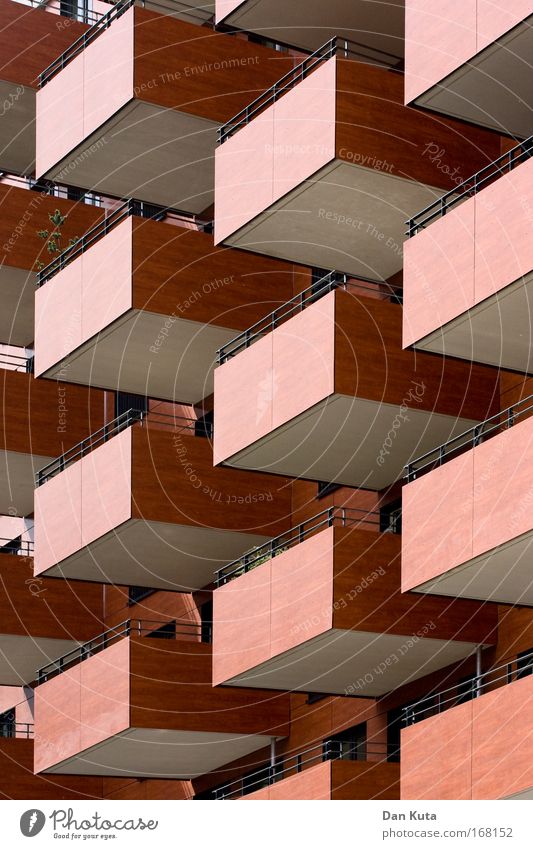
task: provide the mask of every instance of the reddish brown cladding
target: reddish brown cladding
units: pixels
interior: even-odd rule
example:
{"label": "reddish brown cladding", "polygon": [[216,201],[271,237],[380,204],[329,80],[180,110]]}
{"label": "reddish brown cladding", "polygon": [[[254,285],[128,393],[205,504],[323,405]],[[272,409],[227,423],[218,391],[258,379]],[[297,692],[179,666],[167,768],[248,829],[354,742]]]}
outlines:
{"label": "reddish brown cladding", "polygon": [[103,783],[101,778],[84,776],[68,776],[34,775],[33,768],[34,739],[0,738],[0,798],[6,799],[27,800],[47,799],[56,800],[86,800],[102,798]]}
{"label": "reddish brown cladding", "polygon": [[201,620],[199,606],[205,600],[209,599],[211,593],[199,593],[195,594],[159,591],[150,592],[144,599],[132,603],[129,599],[128,588],[123,586],[105,585],[101,590],[104,596],[105,622],[106,628],[112,628],[118,625],[126,619],[159,620],[174,619],[199,624]]}

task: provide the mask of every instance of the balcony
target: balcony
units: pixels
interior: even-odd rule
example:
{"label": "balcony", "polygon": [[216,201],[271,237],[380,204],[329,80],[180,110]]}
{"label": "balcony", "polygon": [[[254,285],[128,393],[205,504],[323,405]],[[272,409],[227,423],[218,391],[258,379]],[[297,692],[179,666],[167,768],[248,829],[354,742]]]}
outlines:
{"label": "balcony", "polygon": [[281,762],[274,767],[266,766],[252,774],[227,784],[212,793],[216,800],[338,800],[399,799],[399,753],[383,743],[369,741],[363,745],[342,750],[334,741],[329,740],[321,744],[289,757],[281,756]]}
{"label": "balcony", "polygon": [[11,0],[0,0],[0,46],[2,53],[2,69],[0,73],[0,101],[2,105],[2,119],[0,133],[1,169],[10,173],[21,174],[33,173],[35,161],[36,81],[40,72],[88,29],[86,25],[73,20],[63,21],[41,9],[33,9]]}
{"label": "balcony", "polygon": [[35,680],[36,670],[51,659],[70,650],[88,638],[101,625],[102,617],[101,589],[95,584],[77,584],[73,586],[50,579],[34,579],[33,574],[33,543],[27,542],[10,546],[10,541],[1,540],[0,557],[0,607],[2,624],[0,638],[0,680],[3,685],[16,685],[29,684]]}
{"label": "balcony", "polygon": [[384,62],[402,64],[404,48],[404,0],[393,0],[385,6],[367,3],[362,0],[332,0],[326,7],[323,3],[309,4],[300,0],[284,3],[279,0],[216,0],[216,23],[255,33],[263,37],[311,51],[318,49],[326,40],[337,36],[357,42],[362,60],[377,63]]}
{"label": "balcony", "polygon": [[217,128],[294,63],[267,48],[134,5],[133,0],[125,0],[111,8],[103,18],[40,74],[37,98],[37,176],[82,185],[116,197],[131,197],[196,213],[201,212],[213,203],[213,160]]}
{"label": "balcony", "polygon": [[520,138],[530,135],[532,130],[531,113],[533,102],[528,72],[529,60],[533,46],[532,22],[533,4],[530,0],[517,0],[509,4],[496,4],[487,0],[454,0],[438,7],[430,0],[406,0],[405,43],[406,103],[412,103]]}
{"label": "balcony", "polygon": [[45,244],[36,231],[50,228],[49,215],[57,209],[67,218],[61,232],[66,241],[86,231],[102,216],[102,210],[84,203],[78,203],[48,195],[45,187],[37,192],[29,190],[31,183],[24,179],[11,178],[12,185],[0,183],[0,202],[3,213],[0,222],[0,240],[3,258],[0,267],[0,291],[2,302],[2,310],[0,316],[0,342],[21,346],[31,345],[35,339],[34,314],[35,282],[37,278],[37,266],[46,254]]}
{"label": "balcony", "polygon": [[[36,367],[38,375],[51,378],[68,372],[68,381],[193,404],[212,393],[216,350],[263,314],[266,306],[282,303],[292,294],[293,266],[242,252],[214,248],[212,236],[166,210],[166,222],[139,217],[146,212],[142,203],[130,199],[110,214],[40,272],[36,303]],[[68,334],[58,335],[52,331],[59,321],[70,329]]]}
{"label": "balcony", "polygon": [[320,48],[222,127],[217,148],[215,181],[216,201],[215,242],[323,268],[335,268],[356,277],[384,281],[401,271],[405,219],[455,185],[450,169],[439,168],[426,153],[427,139],[445,149],[450,162],[459,162],[470,171],[476,171],[501,153],[498,136],[420,111],[407,109],[403,104],[403,74],[356,60],[358,47],[337,37]]}
{"label": "balcony", "polygon": [[529,551],[533,534],[533,527],[529,507],[531,492],[529,473],[533,426],[533,395],[526,398],[407,466],[407,484],[403,489],[402,585],[405,590],[523,605],[533,605]]}
{"label": "balcony", "polygon": [[[209,22],[213,19],[215,11],[215,0],[137,0],[138,5],[159,14],[170,15],[177,18],[191,23],[200,25]],[[102,0],[102,2],[113,4],[113,0]]]}
{"label": "balcony", "polygon": [[285,479],[213,468],[212,451],[205,424],[177,416],[129,411],[39,471],[35,496],[35,575],[58,576],[130,586],[142,586],[169,590],[198,589],[212,583],[215,570],[250,547],[267,541],[273,529],[283,532],[289,525],[290,493]]}
{"label": "balcony", "polygon": [[533,137],[530,137],[415,216],[409,223],[410,238],[405,246],[404,289],[404,345],[523,372],[532,372],[531,354],[532,340],[530,303],[533,277],[533,249],[531,245],[531,208],[533,201]]}
{"label": "balcony", "polygon": [[401,777],[402,799],[533,799],[532,740],[529,732],[533,700],[533,651],[498,665],[462,684],[431,695],[408,707],[405,717],[406,726],[401,733],[401,750],[402,754]]}
{"label": "balcony", "polygon": [[397,296],[380,287],[362,284],[333,272],[240,336],[219,352],[220,367],[215,370],[215,463],[377,490],[381,490],[401,477],[406,457],[415,457],[422,446],[437,447],[443,434],[456,435],[497,409],[498,373],[488,368],[401,350],[401,309],[396,302]]}
{"label": "balcony", "polygon": [[7,515],[27,516],[33,512],[34,479],[37,470],[63,450],[65,442],[70,443],[86,437],[93,428],[102,426],[104,408],[103,393],[74,386],[66,386],[49,381],[38,380],[25,370],[0,369],[1,386],[4,400],[0,430],[0,514]]}
{"label": "balcony", "polygon": [[380,532],[379,515],[346,508],[331,508],[219,570],[214,600],[213,682],[217,684],[368,697],[377,697],[471,655],[477,643],[494,643],[496,609],[485,609],[478,603],[419,597],[400,593],[400,535]]}
{"label": "balcony", "polygon": [[200,642],[200,626],[183,623],[146,622],[137,620],[107,632],[72,654],[41,670],[35,697],[35,772],[110,776],[133,775],[141,777],[188,779],[208,772],[265,747],[271,739],[287,737],[289,724],[289,696],[276,695],[224,688],[214,690],[211,683],[211,647]]}

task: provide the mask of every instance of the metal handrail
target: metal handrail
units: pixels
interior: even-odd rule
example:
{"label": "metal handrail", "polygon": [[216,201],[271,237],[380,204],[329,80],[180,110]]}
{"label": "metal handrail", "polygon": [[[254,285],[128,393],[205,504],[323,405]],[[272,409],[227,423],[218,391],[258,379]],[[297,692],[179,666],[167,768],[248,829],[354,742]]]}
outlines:
{"label": "metal handrail", "polygon": [[466,199],[472,197],[488,184],[527,160],[533,156],[533,136],[531,136],[486,166],[426,207],[418,214],[406,222],[408,228],[406,232],[407,237],[412,237],[434,220],[443,216],[451,209]]}
{"label": "metal handrail", "polygon": [[[408,463],[404,468],[404,476],[408,483],[412,482],[420,474],[440,466],[466,449],[472,448],[489,438],[513,426],[523,416],[533,411],[533,393],[525,398],[456,436],[437,447],[428,451],[415,460]],[[526,408],[520,409],[523,404],[527,404]]]}
{"label": "metal handrail", "polygon": [[287,92],[301,82],[323,63],[336,56],[367,61],[372,60],[388,67],[393,68],[398,65],[399,57],[376,48],[365,48],[381,55],[381,59],[369,56],[365,57],[361,52],[362,45],[336,35],[308,56],[299,64],[283,75],[280,79],[227,122],[218,130],[217,142],[220,146],[229,138]]}
{"label": "metal handrail", "polygon": [[[130,198],[126,200],[118,207],[107,214],[95,225],[71,245],[64,250],[38,273],[36,285],[40,287],[94,244],[102,238],[124,220],[133,215],[153,220],[161,220],[170,214],[175,218],[179,218],[189,223],[192,219],[179,210],[149,204],[139,200]],[[195,222],[200,230],[208,230],[212,222]]]}
{"label": "metal handrail", "polygon": [[0,367],[7,366],[9,370],[20,372],[28,373],[30,374],[34,372],[34,354],[24,354],[0,353]]}
{"label": "metal handrail", "polygon": [[181,416],[175,416],[154,411],[146,411],[130,409],[87,437],[40,469],[36,476],[36,486],[38,487],[96,448],[124,430],[137,423],[141,426],[158,425],[176,430],[191,430],[196,436],[212,438],[213,432],[213,427],[211,423],[202,421],[200,428],[198,420]]}
{"label": "metal handrail", "polygon": [[120,0],[107,12],[81,36],[77,39],[39,75],[38,82],[38,87],[41,88],[78,55],[93,41],[118,18],[134,5],[135,0]]}
{"label": "metal handrail", "polygon": [[[62,10],[61,5],[54,0],[50,3],[45,0],[30,0],[30,4],[33,8],[40,9],[48,12],[51,8],[61,16],[70,18],[75,21],[88,24],[96,23],[103,15],[76,3],[70,6],[68,10]],[[80,15],[80,17],[72,16],[73,12]]]}
{"label": "metal handrail", "polygon": [[17,537],[12,538],[0,538],[0,556],[3,554],[14,554],[22,556],[33,556],[34,550],[34,542],[30,540],[22,540]]}
{"label": "metal handrail", "polygon": [[253,793],[265,786],[269,786],[291,775],[300,773],[307,767],[322,762],[340,760],[366,761],[371,758],[382,756],[387,760],[398,762],[400,751],[398,747],[390,744],[368,741],[358,744],[353,744],[348,747],[340,741],[329,739],[317,745],[288,757],[280,756],[283,760],[283,766],[268,763],[254,772],[226,784],[213,790],[214,800],[224,800],[241,797]]}
{"label": "metal handrail", "polygon": [[38,684],[41,684],[75,664],[79,663],[105,649],[119,639],[134,636],[147,638],[156,634],[160,628],[169,625],[175,625],[175,630],[169,633],[168,639],[179,639],[179,637],[191,637],[205,638],[205,625],[184,620],[168,618],[164,620],[134,619],[127,619],[116,626],[108,629],[91,640],[80,645],[39,669],[36,675]]}
{"label": "metal handrail", "polygon": [[[381,517],[379,512],[373,511],[368,511],[358,508],[337,507],[333,506],[326,509],[267,542],[251,549],[235,560],[216,571],[215,584],[219,587],[248,572],[270,559],[302,542],[314,533],[325,528],[334,526],[347,527],[356,527],[368,525],[381,529]],[[393,518],[393,523],[387,527],[388,532],[399,533],[401,514],[400,510]]]}
{"label": "metal handrail", "polygon": [[[402,708],[403,713],[402,720],[404,726],[410,725],[463,703],[468,700],[483,695],[484,690],[489,691],[511,683],[533,673],[533,649],[519,656],[514,654],[510,659],[477,675],[473,674],[469,678],[444,689],[430,694]],[[524,665],[521,669],[518,662]]]}
{"label": "metal handrail", "polygon": [[0,739],[30,739],[34,737],[34,724],[9,720],[0,721]]}
{"label": "metal handrail", "polygon": [[364,280],[360,278],[352,279],[347,274],[333,270],[299,294],[295,296],[239,334],[215,352],[217,365],[223,364],[242,350],[248,348],[256,341],[296,314],[302,311],[333,290],[338,289],[377,293],[385,300],[396,302],[399,296],[398,292],[389,287],[392,291],[388,292],[375,288],[389,284],[368,279]]}

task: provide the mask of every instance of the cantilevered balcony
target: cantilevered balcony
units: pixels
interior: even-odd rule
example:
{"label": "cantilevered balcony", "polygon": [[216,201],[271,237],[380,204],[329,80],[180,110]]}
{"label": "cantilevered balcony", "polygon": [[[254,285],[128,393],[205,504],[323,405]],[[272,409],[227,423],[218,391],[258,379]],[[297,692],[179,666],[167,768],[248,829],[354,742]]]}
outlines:
{"label": "cantilevered balcony", "polygon": [[[213,246],[213,237],[167,210],[166,221],[142,219],[153,207],[129,199],[40,272],[36,303],[36,374],[49,378],[67,372],[69,381],[153,397],[194,403],[212,394],[216,350],[265,313],[268,308],[284,302],[293,292],[293,265],[263,257]],[[55,334],[58,323],[69,328],[69,333]],[[165,218],[163,211],[155,218]]]}
{"label": "cantilevered balcony", "polygon": [[129,620],[40,671],[35,698],[35,772],[70,774],[170,778],[191,778],[208,772],[269,745],[271,739],[287,737],[289,726],[289,695],[251,691],[211,687],[211,646],[201,642],[201,626],[171,620],[158,622]]}
{"label": "cantilevered balcony", "polygon": [[[1,108],[0,139],[0,169],[12,173],[32,173],[35,163],[35,134],[36,92],[39,74],[63,51],[87,31],[88,26],[72,19],[67,20],[47,13],[42,9],[33,9],[28,5],[10,0],[0,0],[0,47],[2,58],[0,74],[0,98]],[[95,21],[98,16],[92,12]]]}
{"label": "cantilevered balcony", "polygon": [[490,0],[458,0],[437,5],[431,0],[406,0],[405,41],[405,103],[412,103],[520,138],[530,135],[533,129],[533,99],[530,81],[530,58],[533,47],[533,0],[515,0],[511,3],[495,3]]}
{"label": "cantilevered balcony", "polygon": [[220,571],[214,596],[213,632],[214,647],[213,682],[217,684],[376,697],[471,655],[476,645],[494,643],[497,611],[477,604],[400,593],[400,535],[380,531],[379,515],[349,508],[332,508],[249,553]]}
{"label": "cantilevered balcony", "polygon": [[219,800],[314,800],[399,799],[399,751],[386,743],[369,741],[357,746],[342,746],[334,740],[326,740],[321,744],[287,756],[282,756],[275,766],[266,765],[256,771],[216,789],[213,793],[213,798]]}
{"label": "cantilevered balcony", "polygon": [[533,135],[407,222],[410,238],[404,247],[404,345],[524,372],[532,371],[531,351],[533,347],[531,301],[533,289],[533,231],[531,216],[533,203]]}
{"label": "cantilevered balcony", "polygon": [[405,709],[405,726],[401,733],[401,781],[402,799],[454,799],[533,799],[533,742],[531,731],[533,696],[533,651],[526,651],[456,685],[422,698]]}
{"label": "cantilevered balcony", "polygon": [[215,372],[215,463],[379,490],[400,478],[406,458],[415,457],[423,446],[436,448],[444,434],[454,436],[497,409],[498,374],[495,370],[401,349],[402,312],[395,293],[381,286],[365,285],[334,272],[235,339],[219,353],[220,366]]}
{"label": "cantilevered balcony", "polygon": [[91,430],[103,425],[104,401],[102,392],[74,386],[66,386],[55,382],[35,379],[25,368],[21,371],[8,368],[0,368],[0,382],[3,401],[0,431],[0,514],[25,516],[33,512],[34,477],[38,469],[64,450],[64,446],[78,441],[89,435]]}
{"label": "cantilevered balcony", "polygon": [[362,61],[401,65],[403,61],[404,45],[404,0],[392,0],[386,4],[369,3],[364,0],[332,0],[328,3],[297,0],[287,3],[280,0],[216,0],[216,20],[217,24],[257,33],[263,37],[311,51],[318,49],[327,39],[337,36],[355,41]]}
{"label": "cantilevered balcony", "polygon": [[293,66],[293,60],[267,48],[137,6],[130,0],[115,4],[105,16],[68,50],[58,56],[40,76],[37,98],[37,175],[82,185],[119,197],[132,197],[192,212],[201,212],[213,203],[214,155],[217,129],[247,102]]}
{"label": "cantilevered balcony", "polygon": [[44,240],[38,235],[38,231],[52,228],[49,217],[57,208],[65,218],[61,233],[65,243],[90,229],[103,214],[102,210],[82,202],[75,202],[53,196],[53,187],[42,186],[38,191],[29,190],[33,182],[20,178],[10,178],[10,184],[0,183],[0,202],[2,209],[0,224],[0,241],[2,252],[2,262],[0,266],[0,295],[2,306],[0,313],[0,342],[20,346],[30,345],[35,338],[34,313],[35,284],[39,262],[47,262],[48,256]]}
{"label": "cantilevered balcony", "polygon": [[447,160],[475,172],[501,153],[499,136],[426,112],[407,109],[403,104],[403,74],[357,61],[357,47],[337,37],[315,52],[221,128],[216,156],[216,206],[215,241],[322,268],[336,268],[352,275],[382,281],[400,272],[406,218],[455,185],[450,168],[438,167],[428,154],[428,142],[446,150]]}
{"label": "cantilevered balcony", "polygon": [[525,605],[533,605],[533,583],[530,561],[533,526],[530,507],[531,497],[530,467],[533,459],[533,399],[531,395],[526,398],[407,466],[407,484],[402,491],[403,516],[402,587],[407,590]]}
{"label": "cantilevered balcony", "polygon": [[290,493],[286,479],[213,467],[209,427],[202,422],[167,414],[128,411],[38,472],[35,500],[35,575],[52,575],[124,585],[166,589],[197,589],[212,583],[215,570],[250,547],[266,541],[274,528],[281,532],[290,525]]}
{"label": "cantilevered balcony", "polygon": [[28,684],[35,680],[37,669],[59,655],[72,649],[85,640],[102,625],[102,590],[95,584],[77,583],[73,585],[50,579],[34,579],[33,574],[33,543],[1,540],[0,561],[0,685],[15,685]]}

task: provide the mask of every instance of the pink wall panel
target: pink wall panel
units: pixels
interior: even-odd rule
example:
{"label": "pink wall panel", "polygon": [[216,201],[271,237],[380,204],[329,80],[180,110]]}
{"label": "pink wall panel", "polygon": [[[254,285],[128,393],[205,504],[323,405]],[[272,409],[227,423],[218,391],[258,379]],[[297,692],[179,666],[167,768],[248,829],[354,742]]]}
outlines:
{"label": "pink wall panel", "polygon": [[215,590],[213,597],[213,619],[214,623],[213,636],[213,684],[217,685],[230,678],[261,663],[270,658],[270,621],[271,563],[267,562],[248,573]]}
{"label": "pink wall panel", "polygon": [[219,243],[269,207],[271,203],[293,189],[335,157],[335,100],[336,60],[330,59],[217,149],[215,157],[215,184],[216,206],[215,243]]}
{"label": "pink wall panel", "polygon": [[474,304],[474,220],[475,214],[474,199],[470,199],[435,222],[404,243],[404,298],[403,321],[403,346],[407,347],[467,310]]}
{"label": "pink wall panel", "polygon": [[36,489],[34,498],[35,512],[35,545],[34,568],[37,575],[79,550],[82,544],[82,486],[81,463],[77,462]]}
{"label": "pink wall panel", "polygon": [[35,691],[35,730],[34,767],[36,773],[74,755],[80,750],[81,732],[80,720],[81,708],[81,691],[80,684],[81,664],[38,686]]}
{"label": "pink wall panel", "polygon": [[243,0],[216,0],[216,22],[219,23],[225,17],[231,13],[239,6],[240,6]]}
{"label": "pink wall panel", "polygon": [[83,101],[84,53],[78,56],[36,93],[36,176],[41,176],[79,143],[83,137]]}
{"label": "pink wall panel", "polygon": [[80,664],[81,670],[80,680],[81,694],[81,729],[80,746],[82,750],[98,743],[128,728],[130,721],[130,640],[124,639],[102,652]]}
{"label": "pink wall panel", "polygon": [[533,0],[512,0],[512,4],[504,0],[477,0],[477,51],[481,50],[533,13]]}
{"label": "pink wall panel", "polygon": [[402,590],[407,591],[445,572],[472,557],[473,489],[473,471],[474,467],[473,452],[469,451],[404,486],[402,496]]}
{"label": "pink wall panel", "polygon": [[82,341],[88,340],[132,307],[132,230],[133,218],[129,217],[96,243],[78,259],[82,265]]}
{"label": "pink wall panel", "polygon": [[[53,365],[60,362],[82,342],[82,262],[80,257],[65,268],[53,278],[35,292],[35,371],[37,377]],[[60,326],[61,332],[56,331]]]}
{"label": "pink wall panel", "polygon": [[86,545],[102,536],[109,531],[117,528],[131,517],[132,455],[132,428],[128,428],[91,452],[81,460],[82,472],[82,545]]}

